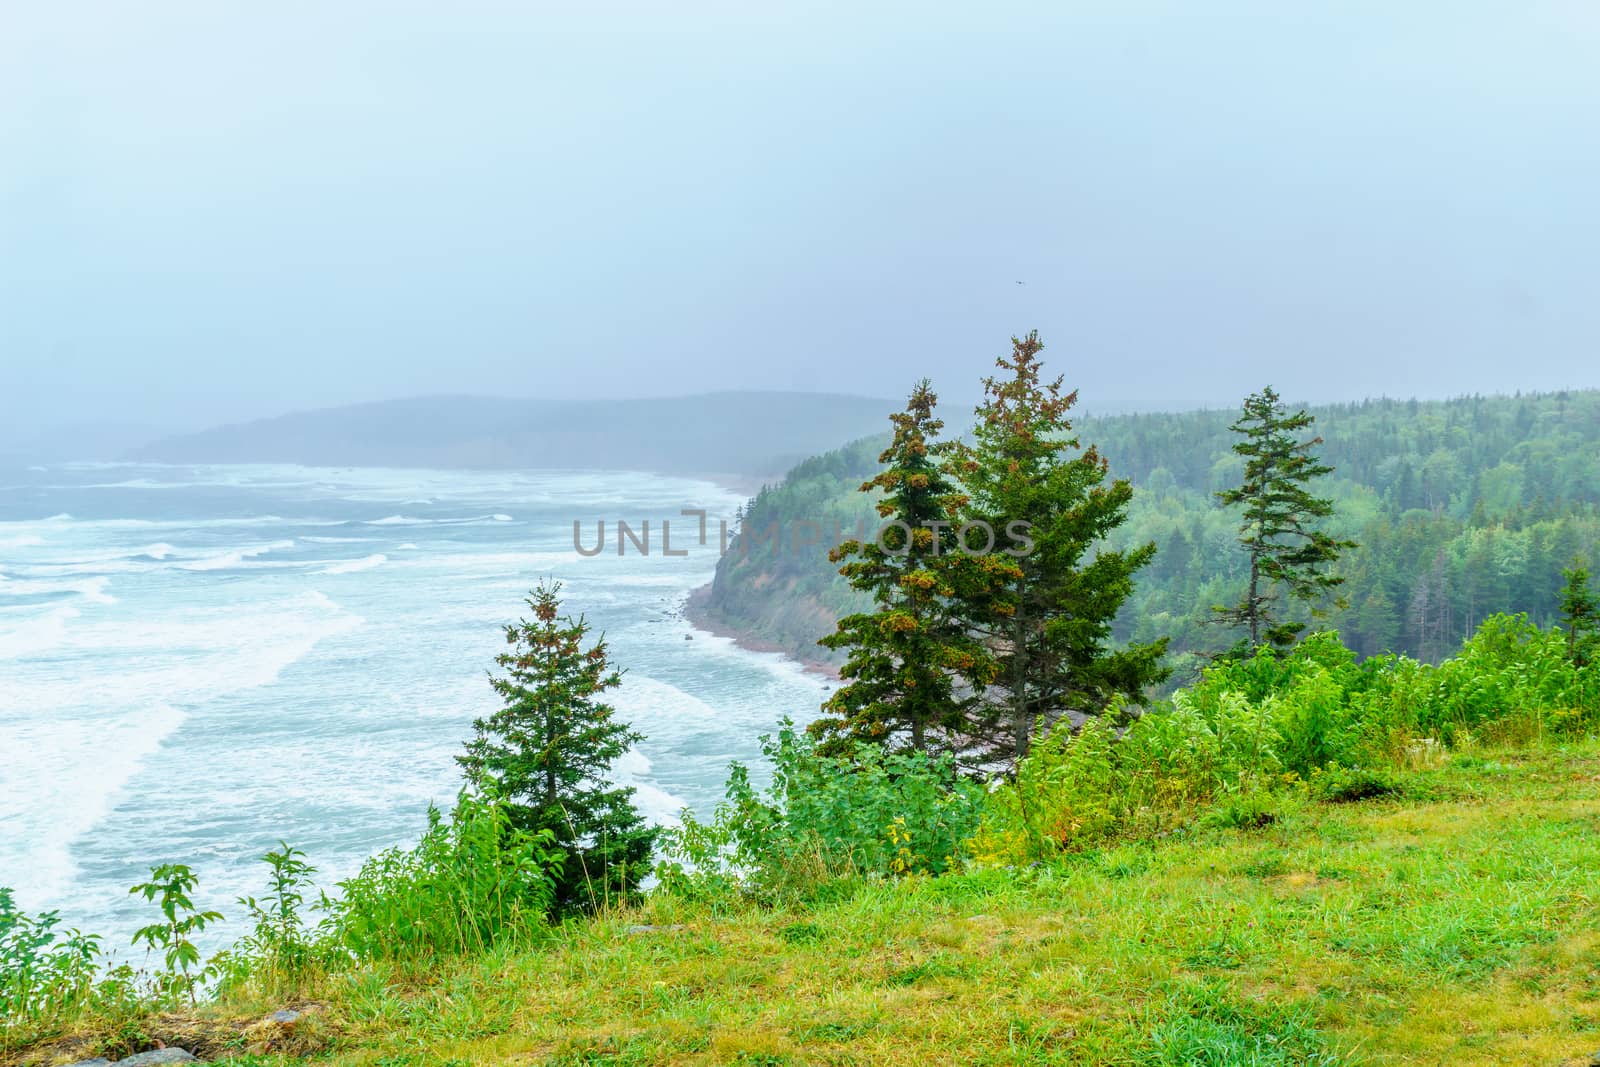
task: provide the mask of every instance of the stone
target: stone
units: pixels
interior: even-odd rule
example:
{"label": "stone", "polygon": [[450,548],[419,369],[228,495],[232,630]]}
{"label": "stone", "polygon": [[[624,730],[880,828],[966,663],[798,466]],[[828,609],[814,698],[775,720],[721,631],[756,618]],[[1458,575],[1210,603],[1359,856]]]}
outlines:
{"label": "stone", "polygon": [[110,1067],[111,1061],[99,1056],[99,1058],[88,1060],[77,1061],[71,1064],[65,1065],[65,1067]]}
{"label": "stone", "polygon": [[276,1011],[267,1016],[267,1021],[282,1024],[287,1024],[295,1022],[302,1015],[299,1011],[288,1009]]}
{"label": "stone", "polygon": [[197,1062],[197,1057],[182,1048],[170,1047],[141,1053],[116,1061],[115,1067],[149,1067],[153,1065]]}
{"label": "stone", "polygon": [[686,928],[683,924],[660,925],[650,924],[635,924],[624,927],[624,933],[631,935],[637,935],[661,932],[681,931]]}

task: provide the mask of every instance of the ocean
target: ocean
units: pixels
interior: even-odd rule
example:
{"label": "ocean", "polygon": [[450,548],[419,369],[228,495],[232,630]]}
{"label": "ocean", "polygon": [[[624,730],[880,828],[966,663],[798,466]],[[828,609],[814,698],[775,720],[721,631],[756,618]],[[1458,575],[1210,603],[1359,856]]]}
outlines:
{"label": "ocean", "polygon": [[[430,801],[448,808],[461,785],[455,757],[477,718],[497,706],[486,676],[504,643],[501,627],[528,612],[521,599],[540,578],[559,578],[565,608],[603,632],[624,678],[613,703],[646,737],[616,768],[649,819],[666,824],[685,807],[706,815],[720,797],[730,761],[759,762],[759,738],[786,716],[809,721],[828,683],[778,654],[754,652],[693,628],[680,614],[687,593],[710,579],[717,555],[716,517],[731,518],[742,497],[705,481],[637,473],[485,472],[247,466],[71,465],[0,470],[0,881],[26,910],[59,909],[65,924],[105,935],[107,947],[124,947],[151,907],[127,892],[157,862],[186,862],[201,876],[199,900],[231,918],[207,941],[217,948],[244,930],[237,897],[263,891],[265,868],[256,859],[281,840],[305,851],[328,889],[376,850],[417,839]],[[618,520],[652,528],[651,554],[616,550]],[[588,548],[604,520],[607,551],[589,558],[574,550],[574,520]],[[707,546],[697,544],[698,522],[682,508],[705,508],[712,520]],[[661,554],[661,521],[671,524],[674,556]]]}

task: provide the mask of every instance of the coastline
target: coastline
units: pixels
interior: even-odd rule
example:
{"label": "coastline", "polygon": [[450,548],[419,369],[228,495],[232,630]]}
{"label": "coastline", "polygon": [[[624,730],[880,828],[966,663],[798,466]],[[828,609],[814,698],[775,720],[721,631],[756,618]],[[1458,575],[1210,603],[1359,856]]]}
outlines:
{"label": "coastline", "polygon": [[817,658],[799,655],[790,649],[743,631],[714,616],[710,611],[709,598],[712,586],[709,582],[689,592],[681,607],[682,617],[694,628],[709,634],[730,639],[739,647],[752,652],[777,653],[794,661],[807,671],[836,682],[840,680],[839,665]]}

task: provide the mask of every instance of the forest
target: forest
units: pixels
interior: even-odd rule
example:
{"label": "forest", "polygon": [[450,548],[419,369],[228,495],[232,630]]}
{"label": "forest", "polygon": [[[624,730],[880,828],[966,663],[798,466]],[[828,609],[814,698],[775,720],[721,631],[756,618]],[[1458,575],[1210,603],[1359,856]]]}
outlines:
{"label": "forest", "polygon": [[[1316,627],[1334,629],[1362,657],[1392,651],[1436,663],[1491,614],[1511,611],[1548,625],[1557,615],[1562,570],[1581,558],[1595,559],[1600,542],[1600,390],[1429,401],[1384,399],[1311,407],[1322,460],[1334,468],[1318,489],[1334,501],[1329,531],[1357,543],[1338,564],[1343,581]],[[1233,640],[1224,629],[1210,624],[1211,608],[1234,598],[1244,579],[1245,558],[1237,539],[1237,517],[1218,505],[1215,494],[1238,482],[1243,460],[1232,452],[1231,410],[1079,418],[1073,430],[1107,460],[1111,475],[1134,484],[1127,522],[1106,538],[1112,549],[1152,542],[1158,547],[1116,619],[1117,638],[1145,642],[1169,637],[1175,682],[1191,678],[1200,660]],[[825,663],[837,657],[814,644],[838,618],[863,605],[820,547],[810,554],[742,549],[737,537],[719,565],[703,610],[711,619]],[[781,482],[758,492],[739,517],[743,528],[757,530],[804,520],[849,531],[872,515],[872,495],[857,490],[875,471],[885,435],[852,442],[796,465]]]}

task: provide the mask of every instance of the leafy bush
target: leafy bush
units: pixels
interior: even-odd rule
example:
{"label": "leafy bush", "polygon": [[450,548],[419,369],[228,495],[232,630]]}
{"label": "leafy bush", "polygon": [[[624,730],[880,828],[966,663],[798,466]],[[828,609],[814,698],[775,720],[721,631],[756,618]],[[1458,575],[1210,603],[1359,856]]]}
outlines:
{"label": "leafy bush", "polygon": [[1317,799],[1331,803],[1348,803],[1397,795],[1402,792],[1402,787],[1393,774],[1385,771],[1359,768],[1343,768],[1335,766],[1314,775],[1310,781],[1311,793]]}
{"label": "leafy bush", "polygon": [[269,867],[269,890],[264,898],[244,897],[238,900],[253,920],[253,929],[217,960],[224,985],[251,982],[273,994],[294,993],[322,954],[322,946],[304,920],[303,909],[315,869],[304,861],[304,853],[281,841],[278,849],[268,851],[260,860]]}
{"label": "leafy bush", "polygon": [[95,960],[101,953],[98,936],[59,928],[59,914],[53,910],[32,916],[16,908],[12,890],[0,886],[0,1024],[35,1020],[81,1005],[90,994],[95,973]]}
{"label": "leafy bush", "polygon": [[188,866],[180,864],[161,864],[150,867],[150,881],[132,887],[129,894],[141,894],[149,901],[156,902],[162,914],[162,921],[142,927],[133,936],[134,945],[144,944],[149,951],[161,951],[165,969],[154,976],[154,990],[160,997],[186,993],[192,1005],[195,1001],[197,988],[216,975],[214,964],[204,962],[190,936],[204,930],[207,925],[224,919],[221,913],[197,908],[190,896],[200,881]]}
{"label": "leafy bush", "polygon": [[983,795],[982,786],[960,777],[951,758],[914,752],[890,754],[873,745],[859,745],[850,757],[821,756],[813,739],[785,721],[776,738],[762,738],[762,750],[774,768],[771,784],[763,793],[754,787],[745,766],[732,766],[725,798],[708,824],[685,812],[682,825],[663,834],[664,860],[657,875],[670,891],[700,895],[746,890],[761,895],[806,893],[831,880],[854,876],[881,877],[945,873],[955,868],[977,826]]}
{"label": "leafy bush", "polygon": [[1600,725],[1600,669],[1573,663],[1561,632],[1541,630],[1522,616],[1495,616],[1486,620],[1457,656],[1434,667],[1402,656],[1373,657],[1359,663],[1333,632],[1314,634],[1289,652],[1266,651],[1216,662],[1195,684],[1134,721],[1122,733],[1095,721],[1075,733],[1063,723],[1038,740],[1011,780],[993,792],[973,848],[983,863],[1006,865],[1088,848],[1108,840],[1157,836],[1192,818],[1201,805],[1215,804],[1206,822],[1225,826],[1258,826],[1281,805],[1271,798],[1303,783],[1317,799],[1338,802],[1387,796],[1400,790],[1393,769],[1428,770],[1445,760],[1449,746],[1474,731],[1493,731],[1508,740],[1581,733]]}
{"label": "leafy bush", "polygon": [[555,878],[563,861],[550,832],[525,833],[512,827],[504,806],[463,793],[448,820],[435,808],[429,808],[427,831],[412,849],[391,848],[369,859],[355,876],[338,884],[343,894],[335,900],[324,895],[320,905],[329,914],[323,930],[337,948],[358,960],[410,958],[484,950],[504,938],[528,935],[542,927],[553,901]]}

